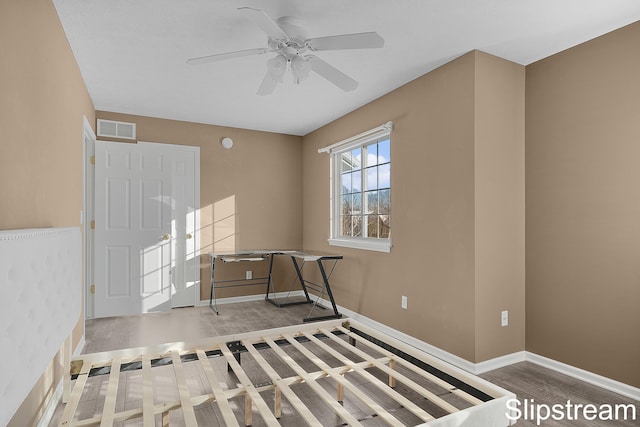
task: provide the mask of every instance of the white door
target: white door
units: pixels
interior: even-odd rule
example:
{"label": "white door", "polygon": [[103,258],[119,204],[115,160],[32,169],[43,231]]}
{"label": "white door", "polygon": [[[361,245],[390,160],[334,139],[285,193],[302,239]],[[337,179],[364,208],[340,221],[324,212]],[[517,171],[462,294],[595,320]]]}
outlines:
{"label": "white door", "polygon": [[[181,199],[174,182],[185,181],[184,194],[194,194],[195,176],[191,173],[191,180],[173,177],[188,166],[181,151],[162,144],[130,144],[98,141],[96,145],[95,192],[95,317],[123,315],[168,310],[172,305],[172,290],[187,290],[185,269],[187,244],[181,243],[187,240],[186,221],[175,220],[186,216],[186,202],[176,203],[176,196]],[[187,305],[195,305],[195,288],[200,282],[193,278],[193,296]],[[196,203],[189,203],[195,212]]]}

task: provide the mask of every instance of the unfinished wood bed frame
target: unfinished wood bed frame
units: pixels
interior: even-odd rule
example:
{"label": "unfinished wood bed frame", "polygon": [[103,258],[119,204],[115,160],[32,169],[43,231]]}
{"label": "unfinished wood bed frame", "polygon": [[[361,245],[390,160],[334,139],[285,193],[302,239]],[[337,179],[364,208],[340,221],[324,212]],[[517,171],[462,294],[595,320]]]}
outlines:
{"label": "unfinished wood bed frame", "polygon": [[[155,426],[157,421],[169,426],[170,414],[181,413],[179,425],[198,426],[195,408],[206,403],[214,408],[216,418],[200,425],[222,425],[233,426],[257,424],[271,426],[284,424],[322,426],[327,425],[326,412],[339,421],[333,425],[361,425],[371,418],[393,426],[418,425],[441,426],[509,426],[506,401],[516,395],[351,319],[340,319],[206,339],[196,343],[175,343],[82,355],[71,361],[71,369],[67,372],[63,397],[67,403],[59,426],[111,426],[115,422],[136,419],[145,426]],[[89,377],[108,375],[101,414],[80,419],[77,411]],[[122,374],[141,369],[141,403],[132,409],[116,410],[117,397]],[[161,366],[173,370],[178,398],[165,401],[154,390],[154,371]],[[208,391],[192,394],[189,389],[192,382],[185,374],[186,368],[198,370]],[[223,387],[223,376],[232,377],[231,386]],[[356,402],[362,416],[355,415],[352,404],[346,402]],[[227,370],[216,366],[225,363]]]}

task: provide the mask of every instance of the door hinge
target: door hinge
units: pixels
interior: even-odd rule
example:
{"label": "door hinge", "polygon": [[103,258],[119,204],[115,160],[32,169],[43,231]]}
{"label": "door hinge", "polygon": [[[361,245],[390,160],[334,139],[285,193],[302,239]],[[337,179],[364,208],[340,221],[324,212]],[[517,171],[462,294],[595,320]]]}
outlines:
{"label": "door hinge", "polygon": [[91,165],[95,165],[95,156],[91,156],[90,159],[90,163]]}
{"label": "door hinge", "polygon": [[90,227],[93,231],[95,228],[95,222],[93,219],[90,223]]}
{"label": "door hinge", "polygon": [[92,284],[90,287],[90,292],[91,294],[95,294],[95,285]]}

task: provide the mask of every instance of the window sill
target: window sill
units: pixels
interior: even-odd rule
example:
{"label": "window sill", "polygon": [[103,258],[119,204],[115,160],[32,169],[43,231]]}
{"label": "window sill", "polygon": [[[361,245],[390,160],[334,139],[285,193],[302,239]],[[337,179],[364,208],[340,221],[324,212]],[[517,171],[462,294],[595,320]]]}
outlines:
{"label": "window sill", "polygon": [[329,245],[333,246],[337,246],[350,248],[368,250],[380,252],[390,253],[391,249],[391,244],[390,240],[376,240],[354,239],[337,239],[333,238],[328,240]]}

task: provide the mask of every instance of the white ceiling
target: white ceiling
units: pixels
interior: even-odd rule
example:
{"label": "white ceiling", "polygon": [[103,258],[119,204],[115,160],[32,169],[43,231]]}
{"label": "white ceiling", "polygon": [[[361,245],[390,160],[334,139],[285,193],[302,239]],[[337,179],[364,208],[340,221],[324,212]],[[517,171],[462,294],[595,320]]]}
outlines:
{"label": "white ceiling", "polygon": [[[640,19],[640,0],[261,0],[53,0],[96,109],[101,110],[298,135],[304,135],[467,52],[476,49],[526,65]],[[386,40],[383,49],[316,52],[318,56],[358,81],[360,86],[353,92],[344,92],[315,74],[295,86],[289,73],[271,96],[261,97],[255,93],[266,71],[266,60],[276,54],[259,55],[195,66],[186,64],[188,58],[267,46],[267,36],[236,8],[244,6],[262,9],[274,20],[281,16],[294,16],[302,20],[309,37],[376,31]]]}

